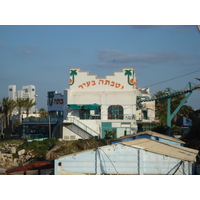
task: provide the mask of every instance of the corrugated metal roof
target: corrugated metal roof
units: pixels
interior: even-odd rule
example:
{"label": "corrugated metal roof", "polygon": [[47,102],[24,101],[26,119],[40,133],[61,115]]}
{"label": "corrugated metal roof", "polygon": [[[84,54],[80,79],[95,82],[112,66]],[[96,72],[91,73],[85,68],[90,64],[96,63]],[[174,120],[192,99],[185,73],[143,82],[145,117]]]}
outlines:
{"label": "corrugated metal roof", "polygon": [[179,146],[162,142],[157,141],[149,139],[144,138],[142,139],[131,140],[129,141],[119,143],[124,145],[131,146],[135,146],[136,148],[140,148],[148,151],[157,153],[168,156],[178,158],[180,159],[194,162],[198,153],[198,150],[193,149],[181,146]]}
{"label": "corrugated metal roof", "polygon": [[169,136],[155,132],[151,131],[146,131],[144,132],[139,132],[139,133],[126,136],[123,136],[114,140],[115,141],[128,138],[138,136],[147,134],[153,136],[161,138],[168,140],[173,141],[184,144],[186,143],[181,140],[174,137]]}
{"label": "corrugated metal roof", "polygon": [[169,136],[155,132],[151,131],[144,131],[146,132],[142,132],[135,135],[139,135],[146,134],[158,137],[169,140],[177,142],[184,144],[185,144],[185,142],[177,138]]}

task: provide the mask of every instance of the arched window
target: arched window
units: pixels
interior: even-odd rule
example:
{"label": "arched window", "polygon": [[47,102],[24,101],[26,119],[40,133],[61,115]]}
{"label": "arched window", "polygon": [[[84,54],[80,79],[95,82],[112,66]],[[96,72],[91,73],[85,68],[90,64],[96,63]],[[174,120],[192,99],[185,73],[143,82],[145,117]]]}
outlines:
{"label": "arched window", "polygon": [[108,108],[108,119],[123,119],[123,107],[120,105],[110,105]]}

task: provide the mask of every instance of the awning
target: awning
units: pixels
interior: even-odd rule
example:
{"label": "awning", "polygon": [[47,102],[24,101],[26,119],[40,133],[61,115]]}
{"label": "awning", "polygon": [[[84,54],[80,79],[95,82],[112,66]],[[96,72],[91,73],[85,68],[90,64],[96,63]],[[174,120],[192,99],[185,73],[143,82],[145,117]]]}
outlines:
{"label": "awning", "polygon": [[82,109],[80,108],[84,105],[73,104],[69,104],[67,105],[69,108],[76,109]]}
{"label": "awning", "polygon": [[83,105],[83,108],[89,110],[94,110],[98,109],[101,105],[95,104],[91,104],[87,105]]}
{"label": "awning", "polygon": [[101,105],[94,103],[96,104],[84,104],[86,105],[82,104],[83,105],[79,104],[70,104],[66,105],[70,108],[75,109],[82,109],[91,110],[95,110],[101,106]]}

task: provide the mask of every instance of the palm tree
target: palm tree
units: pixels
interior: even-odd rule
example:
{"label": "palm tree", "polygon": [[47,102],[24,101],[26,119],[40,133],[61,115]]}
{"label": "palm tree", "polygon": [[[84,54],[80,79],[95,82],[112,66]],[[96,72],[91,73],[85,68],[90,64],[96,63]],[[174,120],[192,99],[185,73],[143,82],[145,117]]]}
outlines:
{"label": "palm tree", "polygon": [[[1,108],[2,106],[1,110],[3,111],[1,111],[3,116],[4,116],[6,128],[5,131],[5,135],[6,137],[9,136],[12,128],[11,117],[12,119],[12,112],[16,105],[14,100],[12,100],[7,97],[6,98],[4,97],[1,102]],[[2,118],[3,120],[3,117]]]}
{"label": "palm tree", "polygon": [[4,112],[2,102],[3,104],[3,98],[0,102],[0,112],[1,126],[1,130],[0,131],[3,131],[1,133],[5,132],[3,130],[5,129],[6,125],[5,124],[6,118]]}
{"label": "palm tree", "polygon": [[25,103],[25,99],[21,98],[17,98],[16,101],[16,105],[18,112],[18,122],[21,123],[21,113],[23,106],[24,108]]}
{"label": "palm tree", "polygon": [[39,111],[39,113],[41,118],[45,118],[48,117],[48,112],[43,108],[42,107]]}
{"label": "palm tree", "polygon": [[31,108],[36,105],[36,102],[33,102],[33,99],[27,98],[28,99],[24,99],[24,103],[23,107],[24,107],[26,111],[27,117],[27,119]]}
{"label": "palm tree", "polygon": [[16,107],[16,102],[15,101],[11,99],[9,102],[9,132],[12,132],[12,121],[13,111]]}

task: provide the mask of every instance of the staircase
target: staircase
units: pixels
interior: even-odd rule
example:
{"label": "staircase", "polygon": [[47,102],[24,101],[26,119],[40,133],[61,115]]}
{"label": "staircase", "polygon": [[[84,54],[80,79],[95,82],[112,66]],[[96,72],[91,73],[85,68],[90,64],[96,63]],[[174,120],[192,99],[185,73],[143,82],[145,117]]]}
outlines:
{"label": "staircase", "polygon": [[76,118],[74,117],[69,117],[68,119],[63,122],[70,124],[66,127],[70,130],[84,139],[94,138],[98,138],[99,137],[99,133],[98,133],[89,127],[84,124]]}
{"label": "staircase", "polygon": [[63,120],[58,120],[56,125],[52,133],[52,138],[53,138],[57,139],[62,137],[60,131],[61,133],[62,121]]}

